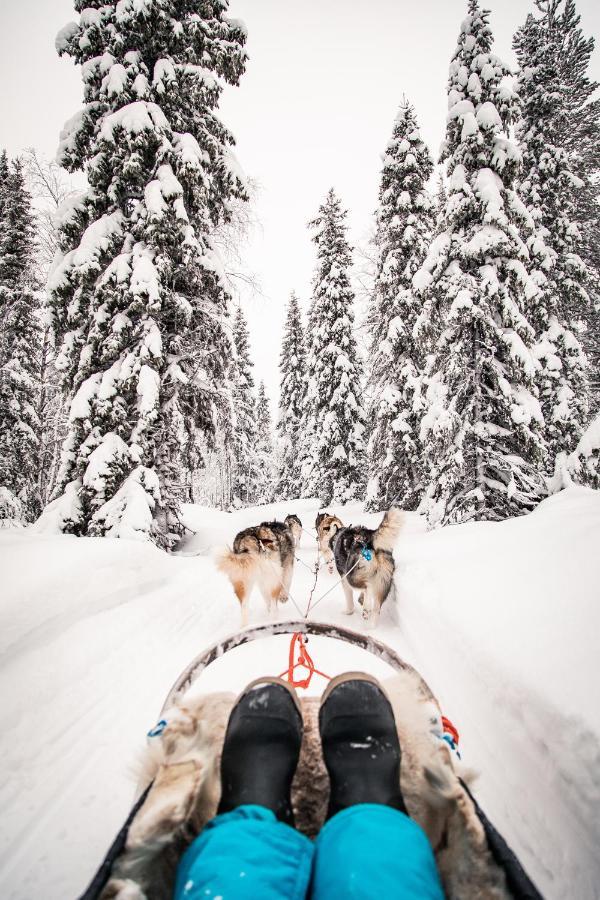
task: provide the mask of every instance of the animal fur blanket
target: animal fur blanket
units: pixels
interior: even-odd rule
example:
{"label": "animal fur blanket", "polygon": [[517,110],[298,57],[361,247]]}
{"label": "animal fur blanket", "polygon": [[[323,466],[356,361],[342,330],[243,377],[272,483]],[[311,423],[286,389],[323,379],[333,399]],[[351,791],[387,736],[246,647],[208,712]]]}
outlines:
{"label": "animal fur blanket", "polygon": [[[99,896],[104,900],[165,900],[172,897],[175,871],[180,855],[215,813],[219,799],[219,758],[229,713],[236,698],[231,694],[194,695],[192,690],[163,714],[168,724],[160,737],[151,738],[141,765],[140,792],[151,783],[150,791],[130,825],[123,851],[112,867],[111,877]],[[438,706],[416,674],[407,671],[384,683],[395,713],[402,750],[401,786],[409,814],[424,828],[432,844],[446,896],[458,900],[497,900],[513,896],[507,886],[504,872],[493,859],[483,827],[463,782],[472,780],[443,739]],[[300,761],[293,786],[292,798],[297,828],[310,837],[315,837],[323,823],[328,801],[328,777],[322,760],[318,729],[319,698],[302,698],[305,729]]]}

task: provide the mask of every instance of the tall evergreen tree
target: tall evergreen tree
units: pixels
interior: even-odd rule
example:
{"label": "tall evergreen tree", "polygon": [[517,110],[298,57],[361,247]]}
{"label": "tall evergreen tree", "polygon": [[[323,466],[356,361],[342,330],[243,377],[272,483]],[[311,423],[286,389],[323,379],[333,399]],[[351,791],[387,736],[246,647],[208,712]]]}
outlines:
{"label": "tall evergreen tree", "polygon": [[561,17],[561,29],[564,36],[559,53],[559,59],[563,80],[567,87],[562,94],[568,113],[563,119],[562,145],[566,149],[574,173],[582,182],[573,195],[576,203],[575,214],[580,234],[578,250],[590,273],[586,288],[591,301],[582,312],[586,328],[582,338],[582,342],[590,363],[589,375],[593,392],[591,399],[595,410],[600,409],[600,215],[600,107],[599,82],[590,78],[588,73],[595,42],[593,37],[586,38],[580,26],[580,17],[577,13],[575,0],[566,0]]}
{"label": "tall evergreen tree", "polygon": [[543,420],[535,384],[539,365],[533,352],[534,330],[524,315],[525,297],[540,290],[528,269],[529,261],[526,239],[533,226],[513,186],[521,157],[507,133],[519,110],[507,66],[491,52],[492,36],[487,13],[479,8],[478,0],[469,0],[467,17],[462,25],[457,47],[450,66],[447,132],[441,155],[448,168],[448,189],[443,228],[431,243],[424,265],[413,280],[413,286],[424,295],[424,310],[417,325],[418,333],[429,334],[428,406],[421,428],[430,481],[426,506],[430,521],[456,522],[472,518],[499,519],[529,511],[544,493],[543,471],[545,448],[542,436]]}
{"label": "tall evergreen tree", "polygon": [[296,295],[292,292],[289,303],[282,341],[280,357],[280,396],[277,429],[281,442],[280,469],[276,493],[277,499],[293,499],[299,497],[301,490],[301,472],[299,458],[301,439],[300,427],[303,413],[306,388],[306,360],[305,343],[300,306]]}
{"label": "tall evergreen tree", "polygon": [[33,262],[34,242],[31,199],[25,187],[21,165],[18,161],[10,165],[4,153],[0,161],[0,280],[0,520],[16,518],[31,521],[39,512],[38,478],[39,462],[39,430],[38,407],[39,400],[40,312],[39,292],[35,283]]}
{"label": "tall evergreen tree", "polygon": [[563,75],[561,58],[565,51],[566,35],[559,9],[562,0],[545,0],[537,5],[545,12],[539,20],[530,15],[522,29],[516,34],[514,43],[521,68],[518,87],[522,102],[522,116],[517,128],[523,154],[523,172],[520,185],[520,195],[530,210],[537,230],[529,246],[533,257],[549,249],[546,281],[541,290],[527,300],[528,313],[538,335],[537,355],[541,363],[541,371],[538,377],[551,464],[559,453],[570,453],[578,443],[588,416],[588,387],[585,356],[570,324],[585,315],[590,302],[586,288],[590,274],[579,254],[580,232],[576,221],[577,207],[576,195],[583,185],[574,172],[570,157],[564,145],[566,126],[571,117],[567,101],[569,86]]}
{"label": "tall evergreen tree", "polygon": [[371,417],[375,424],[369,440],[369,505],[374,509],[387,508],[393,499],[407,509],[416,509],[420,500],[422,449],[418,440],[422,406],[422,378],[423,356],[413,337],[413,329],[422,306],[412,287],[412,278],[423,262],[432,233],[433,223],[433,202],[425,186],[434,168],[430,154],[420,135],[414,109],[406,100],[400,108],[385,155],[380,184],[376,240],[378,256],[374,295],[370,316],[372,332],[370,386],[373,399]]}
{"label": "tall evergreen tree", "polygon": [[255,502],[256,496],[258,475],[255,456],[257,437],[257,430],[254,391],[254,383],[250,353],[248,328],[242,309],[238,306],[235,316],[233,336],[235,351],[233,378],[233,405],[235,418],[232,431],[231,454],[232,482],[232,500],[235,506],[249,505]]}
{"label": "tall evergreen tree", "polygon": [[275,470],[271,413],[264,382],[260,381],[255,409],[256,431],[256,441],[255,454],[257,470],[257,480],[256,503],[268,503],[273,499]]}
{"label": "tall evergreen tree", "polygon": [[229,301],[228,288],[210,233],[229,218],[231,200],[246,195],[230,147],[234,140],[214,114],[224,83],[237,84],[245,65],[245,32],[239,22],[226,18],[226,0],[209,0],[201,4],[164,0],[127,0],[107,4],[100,0],[74,0],[81,19],[59,32],[56,48],[82,66],[85,108],[64,127],[58,161],[71,172],[85,168],[90,188],[63,222],[60,239],[63,258],[50,279],[50,296],[60,347],[58,361],[71,395],[70,426],[63,452],[61,483],[66,496],[61,513],[61,529],[78,534],[147,537],[169,547],[182,531],[178,505],[184,490],[181,480],[195,442],[210,442],[220,416],[226,415],[228,402],[228,363],[232,354],[224,323]]}
{"label": "tall evergreen tree", "polygon": [[305,438],[302,465],[304,492],[308,495],[319,496],[323,504],[347,502],[361,496],[365,482],[364,463],[364,434],[365,430],[360,371],[354,334],[354,297],[349,278],[351,252],[346,236],[345,211],[332,188],[317,216],[309,225],[314,229],[313,240],[317,249],[317,264],[314,280],[308,332],[306,407],[302,427]]}

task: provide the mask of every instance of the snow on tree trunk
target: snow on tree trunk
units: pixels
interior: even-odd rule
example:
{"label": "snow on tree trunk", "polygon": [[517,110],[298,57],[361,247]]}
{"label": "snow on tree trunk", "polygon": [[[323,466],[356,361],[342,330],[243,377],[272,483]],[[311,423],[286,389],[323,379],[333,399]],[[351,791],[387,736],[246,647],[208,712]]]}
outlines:
{"label": "snow on tree trunk", "polygon": [[235,316],[233,337],[236,354],[233,369],[232,381],[233,385],[233,403],[235,419],[232,431],[231,454],[232,480],[231,489],[232,495],[231,500],[236,507],[252,505],[256,502],[258,474],[255,455],[256,451],[257,431],[254,392],[254,383],[250,353],[248,328],[241,307],[238,307]]}
{"label": "snow on tree trunk", "polygon": [[314,230],[313,240],[317,248],[317,266],[314,278],[308,332],[306,406],[302,424],[304,439],[302,455],[302,472],[305,494],[320,497],[323,504],[346,502],[361,497],[365,481],[364,462],[364,417],[360,371],[354,334],[354,296],[350,284],[348,272],[351,262],[351,252],[346,237],[345,212],[332,188],[311,225]]}
{"label": "snow on tree trunk", "polygon": [[65,125],[57,160],[70,171],[85,169],[90,189],[64,211],[60,235],[61,257],[49,280],[50,300],[59,344],[57,362],[71,396],[68,434],[63,448],[61,482],[64,497],[58,513],[62,530],[78,534],[155,539],[161,546],[170,547],[182,530],[178,503],[190,490],[182,474],[201,464],[201,440],[209,444],[229,407],[228,370],[232,352],[224,326],[230,298],[220,260],[210,234],[229,217],[230,201],[245,197],[243,180],[230,149],[233,139],[214,113],[225,82],[236,85],[245,65],[243,25],[226,17],[227,2],[210,0],[200,6],[168,0],[126,0],[107,4],[98,0],[76,0],[79,22],[67,25],[57,36],[57,52],[71,56],[82,68],[85,108]]}
{"label": "snow on tree trunk", "polygon": [[301,492],[301,472],[299,455],[301,443],[301,426],[306,388],[306,360],[305,343],[300,306],[296,295],[291,293],[283,335],[280,358],[280,370],[281,376],[279,410],[277,429],[281,442],[281,458],[279,464],[279,475],[276,491],[277,500],[297,499]]}
{"label": "snow on tree trunk", "polygon": [[10,165],[4,152],[0,160],[0,521],[18,520],[31,521],[40,511],[38,479],[40,457],[39,397],[40,393],[39,366],[41,348],[40,307],[39,291],[35,281],[33,260],[34,246],[31,199],[25,187],[21,164],[17,162]]}
{"label": "snow on tree trunk", "polygon": [[543,418],[536,387],[539,363],[534,353],[534,331],[524,312],[527,299],[538,293],[537,273],[532,273],[526,241],[534,226],[514,187],[521,156],[507,134],[519,107],[508,68],[491,52],[492,38],[487,12],[480,11],[477,0],[470,0],[450,69],[447,130],[442,152],[448,174],[444,225],[430,245],[425,262],[413,280],[413,286],[424,298],[424,308],[416,327],[418,335],[429,339],[427,409],[420,428],[430,480],[424,505],[431,523],[504,518],[531,510],[545,493]]}
{"label": "snow on tree trunk", "polygon": [[532,257],[538,259],[548,276],[538,293],[527,299],[526,309],[537,334],[536,354],[541,364],[538,380],[551,468],[558,454],[572,452],[577,445],[588,417],[589,395],[586,359],[572,325],[585,317],[590,303],[586,288],[591,275],[578,253],[581,241],[577,219],[577,197],[584,183],[576,176],[562,138],[571,120],[567,97],[569,86],[563,77],[562,67],[566,38],[562,18],[558,12],[559,3],[551,0],[540,20],[530,15],[515,37],[515,47],[521,68],[518,84],[522,105],[522,115],[517,131],[523,155],[523,172],[520,179],[519,191],[534,220],[536,232],[529,244]]}
{"label": "snow on tree trunk", "polygon": [[[42,295],[40,320],[41,326],[41,347],[39,361],[39,379],[40,385],[38,408],[40,443],[38,485],[41,507],[50,502],[55,490],[60,462],[60,453],[66,430],[65,398],[61,390],[60,379],[54,364],[56,353],[52,326],[48,309],[46,291]],[[58,239],[57,212],[63,203],[76,203],[78,194],[63,171],[55,161],[47,161],[33,148],[28,148],[21,157],[27,187],[33,202],[35,242],[34,264],[36,281],[41,285],[45,285],[59,247]]]}
{"label": "snow on tree trunk", "polygon": [[369,442],[369,473],[368,502],[371,509],[388,508],[393,500],[406,509],[416,509],[420,501],[423,451],[418,437],[423,404],[423,353],[413,337],[413,329],[422,306],[412,287],[412,278],[424,260],[433,225],[433,203],[425,186],[434,168],[430,154],[420,135],[413,107],[406,100],[400,108],[385,154],[379,192],[376,240],[378,255],[374,294],[369,318],[372,332],[370,382],[373,428]]}

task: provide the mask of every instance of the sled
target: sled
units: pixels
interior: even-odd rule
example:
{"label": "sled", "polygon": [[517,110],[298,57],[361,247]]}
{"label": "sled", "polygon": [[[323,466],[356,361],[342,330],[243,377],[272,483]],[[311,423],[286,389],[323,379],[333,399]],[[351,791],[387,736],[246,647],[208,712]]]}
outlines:
{"label": "sled", "polygon": [[[482,812],[471,793],[455,746],[456,733],[443,717],[433,693],[419,673],[388,646],[370,634],[359,633],[339,626],[306,621],[275,623],[244,629],[204,650],[185,669],[170,690],[160,712],[158,723],[149,733],[137,800],[91,883],[79,900],[166,900],[172,898],[176,867],[182,853],[216,812],[219,798],[219,758],[229,713],[236,699],[232,693],[202,694],[192,688],[203,671],[222,655],[248,642],[275,635],[293,634],[303,643],[309,635],[347,642],[383,660],[391,669],[391,678],[383,682],[394,708],[402,750],[401,787],[409,814],[425,829],[431,843],[446,896],[458,900],[514,898],[520,900],[542,898],[510,848]],[[313,839],[324,822],[328,800],[328,779],[321,755],[318,731],[319,696],[301,697],[305,728],[302,748],[291,795],[297,829]],[[290,658],[288,676],[295,666]]]}

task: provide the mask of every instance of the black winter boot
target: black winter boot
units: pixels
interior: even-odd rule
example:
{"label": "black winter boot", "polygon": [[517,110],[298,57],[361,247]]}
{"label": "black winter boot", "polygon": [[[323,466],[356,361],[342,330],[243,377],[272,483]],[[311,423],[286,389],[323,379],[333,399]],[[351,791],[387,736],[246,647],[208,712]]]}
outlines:
{"label": "black winter boot", "polygon": [[283,681],[266,678],[250,684],[240,697],[231,712],[225,737],[221,762],[222,793],[218,813],[224,813],[246,804],[256,804],[272,810],[280,821],[293,825],[290,794],[291,784],[298,761],[303,731],[303,722],[295,692]]}
{"label": "black winter boot", "polygon": [[383,804],[406,812],[400,786],[400,772],[401,752],[393,710],[382,689],[371,676],[361,673],[348,673],[333,680],[323,696],[319,716],[319,723],[324,760],[330,777],[331,789],[327,819],[349,806],[365,803]]}

